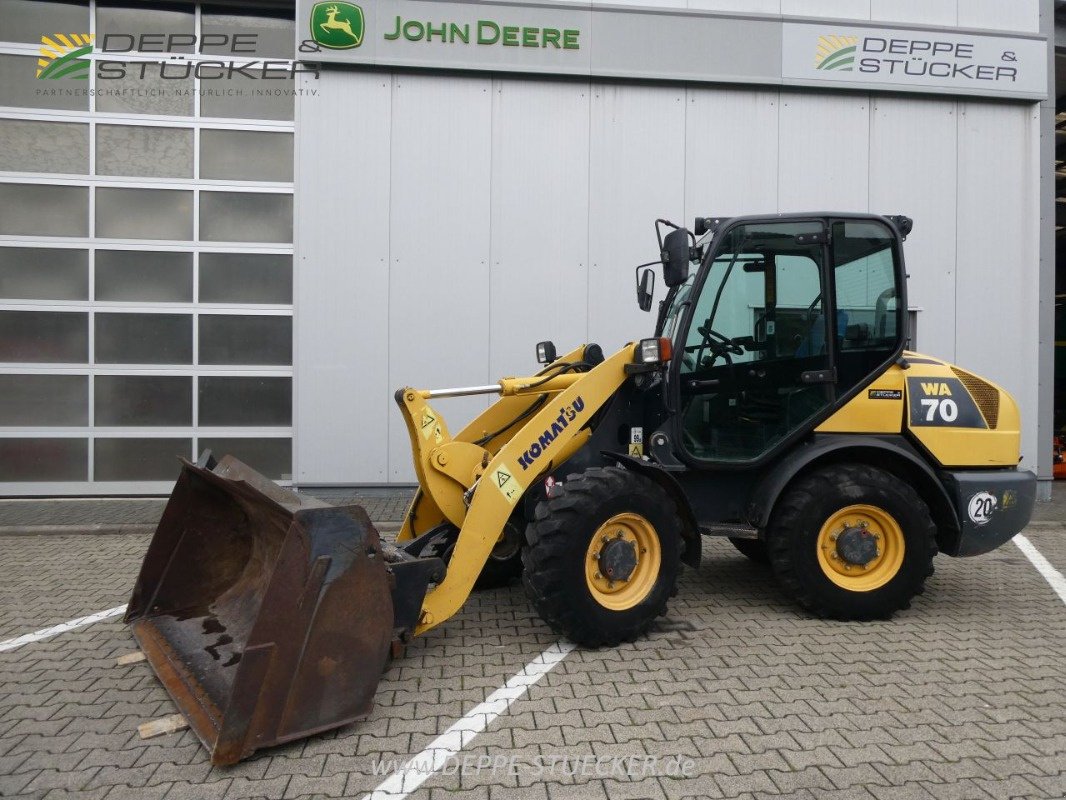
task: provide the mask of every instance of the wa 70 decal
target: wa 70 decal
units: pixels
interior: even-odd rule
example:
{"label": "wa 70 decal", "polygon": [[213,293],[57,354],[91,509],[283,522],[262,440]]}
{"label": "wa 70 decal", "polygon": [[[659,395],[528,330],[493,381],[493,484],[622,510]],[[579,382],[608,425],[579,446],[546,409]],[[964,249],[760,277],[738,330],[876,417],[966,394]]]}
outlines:
{"label": "wa 70 decal", "polygon": [[910,427],[938,427],[987,428],[987,424],[973,399],[959,379],[955,378],[934,378],[908,377],[907,382]]}

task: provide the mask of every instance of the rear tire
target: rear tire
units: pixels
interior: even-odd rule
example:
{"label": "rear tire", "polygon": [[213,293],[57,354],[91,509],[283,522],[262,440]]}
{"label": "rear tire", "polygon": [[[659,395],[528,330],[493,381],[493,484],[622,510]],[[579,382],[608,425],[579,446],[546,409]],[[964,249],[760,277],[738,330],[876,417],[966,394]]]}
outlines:
{"label": "rear tire", "polygon": [[764,565],[768,565],[770,561],[767,549],[767,544],[765,540],[747,539],[729,537],[730,543],[742,554],[754,562]]}
{"label": "rear tire", "polygon": [[[526,528],[527,544],[523,551],[525,589],[539,615],[554,631],[581,645],[594,647],[630,641],[642,635],[666,610],[668,599],[675,594],[680,565],[682,522],[672,498],[656,483],[619,467],[591,468],[557,485],[552,497],[537,503],[534,521]],[[609,581],[607,571],[616,577]]]}
{"label": "rear tire", "polygon": [[[936,529],[927,507],[912,486],[892,474],[870,466],[854,464],[827,467],[801,478],[781,496],[772,516],[767,540],[770,562],[782,586],[804,607],[818,616],[844,620],[887,619],[898,610],[908,608],[913,597],[923,592],[925,579],[933,573],[932,559],[937,554]],[[862,557],[854,558],[847,553],[859,553]]]}

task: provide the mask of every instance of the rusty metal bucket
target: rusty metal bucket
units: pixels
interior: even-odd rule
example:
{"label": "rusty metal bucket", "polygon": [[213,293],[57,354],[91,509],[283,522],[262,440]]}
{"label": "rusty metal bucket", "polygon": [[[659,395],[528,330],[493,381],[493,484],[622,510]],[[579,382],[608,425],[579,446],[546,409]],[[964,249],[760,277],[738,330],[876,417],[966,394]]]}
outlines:
{"label": "rusty metal bucket", "polygon": [[229,455],[216,464],[206,453],[197,464],[186,462],[144,560],[125,618],[155,672],[211,755],[212,764],[232,764],[262,748],[339,726],[366,716],[396,635],[392,594],[396,580],[385,560],[377,532],[362,507],[337,508],[283,489]]}

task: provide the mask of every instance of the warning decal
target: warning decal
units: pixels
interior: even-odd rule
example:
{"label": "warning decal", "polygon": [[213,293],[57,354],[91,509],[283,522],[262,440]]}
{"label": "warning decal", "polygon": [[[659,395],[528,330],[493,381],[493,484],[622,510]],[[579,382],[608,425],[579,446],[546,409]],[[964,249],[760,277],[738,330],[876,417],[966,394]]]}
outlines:
{"label": "warning decal", "polygon": [[433,426],[436,421],[436,418],[428,407],[423,410],[421,425],[422,434],[425,438],[429,437],[433,431]]}
{"label": "warning decal", "polygon": [[421,420],[421,429],[423,437],[427,439],[432,435],[439,445],[443,439],[443,434],[439,424],[437,424],[437,419],[431,409],[428,406],[424,408]]}
{"label": "warning decal", "polygon": [[511,473],[501,466],[494,471],[492,478],[493,482],[499,489],[509,503],[514,504],[521,496],[522,490],[518,482]]}

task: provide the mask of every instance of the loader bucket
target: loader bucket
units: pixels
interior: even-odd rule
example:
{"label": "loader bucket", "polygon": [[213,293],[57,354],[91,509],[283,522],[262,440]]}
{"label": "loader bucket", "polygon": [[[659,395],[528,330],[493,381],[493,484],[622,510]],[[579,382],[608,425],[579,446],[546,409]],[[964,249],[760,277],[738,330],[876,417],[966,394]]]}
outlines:
{"label": "loader bucket", "polygon": [[394,627],[391,573],[384,561],[378,533],[361,507],[336,508],[281,488],[229,455],[215,465],[208,454],[197,465],[186,461],[143,562],[125,618],[155,672],[217,765],[233,764],[256,750],[349,723],[369,714],[380,675],[389,656]]}

